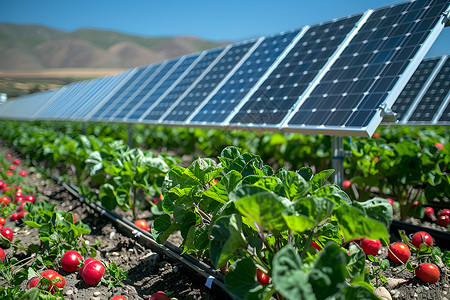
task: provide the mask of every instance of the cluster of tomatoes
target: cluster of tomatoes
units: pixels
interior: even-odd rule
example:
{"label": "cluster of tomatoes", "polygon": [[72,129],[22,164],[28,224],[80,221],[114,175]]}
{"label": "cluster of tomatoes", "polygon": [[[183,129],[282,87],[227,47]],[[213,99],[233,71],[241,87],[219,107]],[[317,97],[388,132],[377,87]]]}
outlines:
{"label": "cluster of tomatoes", "polygon": [[448,225],[450,221],[450,209],[443,209],[439,212],[439,216],[437,217],[436,217],[434,209],[431,207],[425,207],[425,213],[426,217],[437,223],[442,226],[444,226],[444,227]]}
{"label": "cluster of tomatoes", "polygon": [[[390,244],[388,248],[388,256],[391,261],[404,264],[408,261],[411,255],[411,251],[407,244],[400,242],[395,242],[397,243]],[[421,263],[415,270],[415,275],[424,282],[435,283],[439,280],[440,272],[436,265],[429,263]],[[433,239],[430,234],[424,231],[419,231],[413,235],[410,242],[415,248],[419,249],[425,245],[433,247]],[[360,246],[367,255],[374,255],[378,254],[379,248],[382,246],[379,240],[364,239],[360,241]]]}

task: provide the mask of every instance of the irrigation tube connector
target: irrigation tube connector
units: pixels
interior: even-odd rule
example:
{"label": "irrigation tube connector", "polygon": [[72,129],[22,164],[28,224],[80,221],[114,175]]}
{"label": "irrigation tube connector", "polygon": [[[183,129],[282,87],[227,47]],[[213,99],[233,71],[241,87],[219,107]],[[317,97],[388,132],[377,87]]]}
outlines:
{"label": "irrigation tube connector", "polygon": [[204,277],[206,279],[205,286],[211,289],[213,284],[214,284],[228,294],[231,299],[237,299],[235,296],[228,292],[224,283],[224,276],[219,272],[210,268],[207,264],[201,262],[190,255],[182,254],[183,250],[169,242],[166,242],[162,245],[156,242],[156,241],[150,233],[138,227],[132,222],[115,213],[108,210],[96,203],[87,203],[81,195],[80,195],[77,187],[67,183],[58,175],[52,173],[51,178],[57,182],[82,203],[89,207],[100,215],[106,218],[124,228],[136,238],[143,242],[153,251],[161,253],[174,260],[183,264],[190,269]]}

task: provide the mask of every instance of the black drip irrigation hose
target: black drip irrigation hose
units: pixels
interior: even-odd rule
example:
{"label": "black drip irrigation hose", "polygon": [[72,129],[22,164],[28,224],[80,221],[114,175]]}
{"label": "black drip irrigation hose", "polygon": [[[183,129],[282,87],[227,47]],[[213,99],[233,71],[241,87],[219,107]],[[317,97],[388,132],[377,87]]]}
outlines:
{"label": "black drip irrigation hose", "polygon": [[138,227],[132,222],[115,213],[108,210],[96,203],[87,203],[81,195],[80,195],[77,187],[67,183],[59,175],[53,174],[49,176],[63,187],[83,204],[85,204],[101,216],[106,218],[110,221],[122,228],[124,228],[129,235],[153,251],[157,252],[166,256],[174,261],[179,262],[192,271],[206,279],[205,286],[212,290],[214,286],[215,286],[227,294],[233,300],[237,298],[226,289],[224,282],[224,275],[212,269],[204,263],[187,254],[182,254],[183,250],[169,242],[166,242],[162,245],[156,242],[153,236],[148,232]]}

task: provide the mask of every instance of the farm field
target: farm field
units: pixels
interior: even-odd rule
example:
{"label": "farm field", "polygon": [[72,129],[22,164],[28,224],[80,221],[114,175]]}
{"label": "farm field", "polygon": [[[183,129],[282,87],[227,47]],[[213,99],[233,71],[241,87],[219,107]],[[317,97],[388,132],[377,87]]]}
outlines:
{"label": "farm field", "polygon": [[[12,270],[23,284],[14,286],[13,281],[7,281],[1,293],[26,292],[27,277],[50,266],[65,276],[66,284],[59,295],[63,298],[92,297],[108,298],[117,293],[131,299],[147,299],[160,289],[176,299],[223,299],[230,296],[213,285],[212,291],[204,287],[206,279],[190,275],[187,269],[128,237],[120,226],[114,226],[94,213],[90,207],[79,203],[44,174],[56,173],[79,190],[88,203],[98,203],[131,221],[145,220],[153,237],[159,243],[171,242],[193,258],[206,262],[212,271],[224,273],[224,285],[232,297],[244,298],[248,295],[289,298],[289,290],[295,288],[295,293],[306,293],[317,299],[324,298],[317,288],[322,284],[314,274],[330,278],[328,288],[349,299],[357,292],[363,294],[365,299],[376,299],[372,292],[384,286],[393,299],[446,299],[449,291],[448,274],[450,253],[444,244],[435,243],[430,246],[413,246],[412,233],[389,230],[394,219],[410,220],[446,233],[449,226],[438,222],[439,215],[448,205],[448,134],[445,128],[392,127],[380,129],[373,139],[354,138],[345,144],[353,155],[345,160],[346,187],[341,188],[330,183],[330,137],[287,134],[168,128],[133,126],[133,141],[138,148],[129,148],[125,143],[128,139],[126,126],[117,124],[87,124],[84,136],[80,124],[43,122],[23,123],[2,121],[2,181],[11,181],[14,177],[27,193],[31,190],[39,201],[25,208],[30,210],[20,222],[7,220],[7,225],[16,228],[17,244],[6,250],[7,263],[19,259],[24,252],[35,249],[37,257],[45,257],[47,250],[38,250],[27,244],[39,243],[34,223],[45,200],[49,199],[61,211],[70,211],[92,230],[81,238],[87,242],[84,257],[94,256],[108,263],[114,262],[120,270],[104,275],[105,281],[119,277],[122,285],[109,287],[105,282],[93,287],[86,285],[78,275],[64,272],[61,268],[62,249],[47,260],[28,262],[27,272]],[[435,264],[440,274],[436,283],[424,283],[415,270],[424,262]],[[404,263],[394,262],[388,246],[398,242],[406,244],[411,254]],[[13,201],[1,211],[6,219],[19,205],[13,182],[2,191]],[[374,252],[367,251],[365,238],[381,241]],[[285,279],[300,271],[306,275],[303,284]],[[19,157],[20,164],[9,176],[6,170]],[[400,190],[390,176],[397,176],[405,190]],[[414,173],[405,170],[414,162]],[[240,145],[241,149],[223,146],[228,144]],[[22,168],[28,173],[24,178],[19,173]],[[177,286],[166,283],[177,280]],[[434,213],[429,212],[428,207],[434,207]],[[338,282],[350,282],[349,287]],[[326,270],[333,267],[333,275]],[[47,240],[41,233],[40,241]],[[285,262],[281,257],[293,259]]]}

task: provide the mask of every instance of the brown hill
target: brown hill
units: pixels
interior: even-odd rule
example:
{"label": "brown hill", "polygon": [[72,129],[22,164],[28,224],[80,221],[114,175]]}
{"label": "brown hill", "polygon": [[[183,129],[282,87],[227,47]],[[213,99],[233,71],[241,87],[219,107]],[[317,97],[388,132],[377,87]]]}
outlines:
{"label": "brown hill", "polygon": [[66,32],[36,25],[22,25],[7,23],[0,23],[0,70],[23,69],[70,68],[131,68],[206,49],[222,46],[227,43],[216,43],[189,36],[150,38],[109,31],[88,29],[83,29],[72,32]]}

